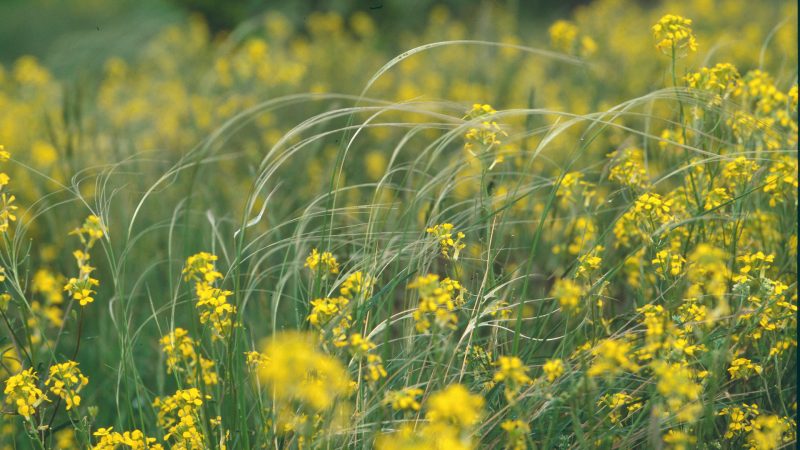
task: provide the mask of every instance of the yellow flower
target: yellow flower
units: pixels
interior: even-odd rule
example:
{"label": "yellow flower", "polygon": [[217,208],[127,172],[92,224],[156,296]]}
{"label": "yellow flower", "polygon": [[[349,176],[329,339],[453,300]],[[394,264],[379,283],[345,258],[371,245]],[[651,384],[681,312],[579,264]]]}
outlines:
{"label": "yellow flower", "polygon": [[203,281],[207,283],[211,283],[218,279],[222,278],[222,274],[216,270],[214,263],[218,258],[214,255],[207,252],[201,252],[187,258],[185,266],[182,272],[184,276],[185,281],[193,280],[198,281]]}
{"label": "yellow flower", "polygon": [[306,259],[305,266],[315,273],[319,272],[322,277],[325,277],[329,274],[335,275],[335,274],[339,273],[339,267],[335,257],[329,252],[324,252],[320,254],[316,248],[314,248],[311,253]]}
{"label": "yellow flower", "polygon": [[12,203],[16,200],[16,196],[3,193],[0,196],[0,233],[4,233],[8,231],[11,222],[15,222],[17,218],[14,212],[19,208]]}
{"label": "yellow flower", "polygon": [[659,394],[664,397],[669,412],[673,414],[679,421],[688,422],[694,421],[703,409],[699,401],[703,388],[697,381],[697,373],[684,364],[678,363],[666,363],[660,360],[652,363],[652,368],[657,380],[656,388]]}
{"label": "yellow flower", "polygon": [[374,150],[366,154],[364,161],[365,170],[368,177],[373,181],[377,181],[384,176],[388,163],[386,155],[382,151]]}
{"label": "yellow flower", "polygon": [[198,379],[202,379],[204,384],[209,385],[213,385],[217,384],[218,380],[214,361],[205,358],[197,354],[196,349],[196,342],[190,337],[185,329],[179,328],[175,328],[175,330],[164,336],[159,341],[162,350],[165,354],[167,358],[166,362],[168,373],[179,373],[184,375],[183,380],[189,385],[196,385]]}
{"label": "yellow flower", "polygon": [[790,431],[789,424],[776,415],[762,415],[752,420],[752,431],[747,437],[747,442],[752,450],[772,450],[782,447],[785,443],[782,438],[785,432]]}
{"label": "yellow flower", "polygon": [[94,215],[90,215],[85,220],[82,226],[74,229],[70,233],[70,235],[78,235],[81,241],[87,249],[91,249],[96,241],[103,238],[105,234],[105,228],[100,219],[100,218]]}
{"label": "yellow flower", "polygon": [[680,275],[686,262],[685,258],[679,254],[674,254],[669,250],[665,249],[657,252],[654,259],[650,262],[655,266],[656,273],[663,276],[668,273],[672,276],[676,276]]}
{"label": "yellow flower", "polygon": [[727,192],[726,188],[719,187],[714,189],[707,194],[705,203],[704,208],[707,211],[717,208],[733,199]]}
{"label": "yellow flower", "polygon": [[696,437],[679,430],[671,429],[662,438],[664,443],[669,450],[688,450],[694,448],[694,444],[696,444]]}
{"label": "yellow flower", "polygon": [[732,380],[741,379],[746,379],[755,374],[762,374],[763,368],[759,365],[754,363],[750,360],[746,358],[736,358],[731,362],[731,366],[727,368]]}
{"label": "yellow flower", "polygon": [[704,67],[699,72],[687,74],[684,79],[689,87],[706,91],[712,94],[712,98],[706,103],[710,106],[720,106],[723,98],[726,98],[734,92],[741,82],[741,77],[738,71],[734,65],[727,63],[721,63],[711,68]]}
{"label": "yellow flower", "polygon": [[485,402],[482,396],[471,394],[466,387],[460,384],[453,384],[438,392],[432,395],[428,401],[428,411],[425,417],[432,422],[450,424],[462,428],[472,427],[478,423],[482,415],[482,410]]}
{"label": "yellow flower", "polygon": [[166,362],[168,373],[183,370],[183,366],[193,364],[197,357],[195,350],[195,343],[186,330],[182,328],[174,328],[176,329],[160,339],[161,347],[167,358]]}
{"label": "yellow flower", "polygon": [[358,334],[352,334],[347,343],[351,352],[355,357],[366,359],[364,366],[365,378],[370,382],[374,383],[387,376],[387,373],[382,363],[382,358],[378,355],[370,353],[376,346],[368,338]]}
{"label": "yellow flower", "polygon": [[173,448],[198,449],[208,447],[206,440],[201,427],[201,408],[203,404],[203,396],[197,388],[176,391],[172,396],[156,398],[152,406],[157,410],[157,423],[166,432],[164,439],[168,441],[173,441]]}
{"label": "yellow flower", "polygon": [[69,233],[71,235],[78,235],[84,248],[73,252],[78,268],[78,277],[73,277],[69,279],[63,290],[68,291],[74,300],[79,302],[80,306],[85,306],[95,301],[93,296],[96,292],[93,288],[99,285],[99,281],[89,276],[95,269],[89,264],[90,258],[89,252],[97,240],[101,239],[105,234],[105,228],[100,220],[97,216],[89,215],[81,227],[76,228]]}
{"label": "yellow flower", "polygon": [[574,314],[580,312],[583,306],[580,301],[583,294],[583,290],[579,284],[572,280],[568,279],[558,279],[555,282],[549,294],[556,299],[564,312],[568,314]]}
{"label": "yellow flower", "polygon": [[609,378],[617,375],[626,371],[633,372],[637,372],[640,368],[631,358],[633,355],[632,347],[630,343],[621,340],[609,339],[602,340],[597,346],[592,349],[592,353],[595,358],[592,366],[588,369],[587,374],[591,377],[601,376]]}
{"label": "yellow flower", "polygon": [[333,298],[324,298],[316,299],[311,301],[311,311],[307,318],[311,325],[320,328],[326,325],[335,317],[341,313],[347,308],[349,301],[346,297],[337,297]]}
{"label": "yellow flower", "polygon": [[769,202],[770,206],[775,206],[779,203],[783,202],[787,199],[794,199],[795,204],[797,200],[798,178],[798,162],[796,158],[785,156],[781,156],[771,164],[768,175],[765,180],[765,185],[763,189],[765,193],[771,194]]}
{"label": "yellow flower", "polygon": [[61,288],[64,283],[63,277],[61,275],[55,274],[45,269],[39,269],[33,276],[31,283],[32,292],[36,294],[40,294],[45,297],[46,303],[51,304],[59,304],[63,303],[63,296]]}
{"label": "yellow flower", "polygon": [[394,410],[399,411],[411,410],[412,411],[419,411],[421,406],[417,398],[423,394],[423,390],[416,388],[403,388],[402,390],[396,391],[388,391],[384,400],[384,403],[390,405]]}
{"label": "yellow flower", "polygon": [[691,28],[692,21],[677,15],[667,14],[660,19],[656,24],[652,26],[652,33],[657,42],[655,47],[668,56],[674,53],[676,57],[684,56],[689,52],[695,52],[697,49],[697,42]]}
{"label": "yellow flower", "polygon": [[200,322],[203,324],[210,324],[213,332],[211,336],[213,340],[218,340],[228,336],[234,325],[234,321],[238,309],[226,300],[233,292],[217,288],[203,282],[196,283],[197,300],[196,307],[199,313]]}
{"label": "yellow flower", "polygon": [[651,184],[644,163],[644,152],[640,148],[634,147],[626,147],[626,148],[614,151],[606,156],[610,159],[610,167],[608,179],[627,186],[634,189],[645,189]]}
{"label": "yellow flower", "polygon": [[458,319],[454,311],[463,304],[463,296],[466,291],[458,281],[447,278],[440,281],[438,275],[428,274],[419,277],[408,285],[409,289],[417,288],[419,295],[419,307],[412,313],[418,333],[427,333],[434,324],[441,329],[455,329]]}
{"label": "yellow flower", "polygon": [[584,279],[588,279],[591,273],[599,269],[603,260],[601,256],[599,256],[604,250],[603,246],[598,245],[588,253],[581,255],[578,259],[579,264],[575,276],[578,277],[583,277]]}
{"label": "yellow flower", "polygon": [[608,407],[610,410],[608,414],[608,418],[611,424],[616,424],[625,419],[632,413],[639,409],[644,405],[641,401],[624,392],[618,392],[613,394],[604,394],[598,402],[596,406],[603,407]]}
{"label": "yellow flower", "polygon": [[[114,431],[112,426],[107,428],[100,428],[92,434],[99,440],[92,448],[94,450],[115,450],[120,446],[126,446],[133,450],[163,450],[163,446],[157,443],[155,438],[146,437],[140,430],[127,431],[120,433]],[[59,447],[67,449],[71,447]]]}
{"label": "yellow flower", "polygon": [[723,166],[722,173],[722,178],[727,185],[729,190],[733,191],[746,185],[751,180],[753,175],[758,171],[759,167],[758,163],[743,156],[740,156],[728,162]]}
{"label": "yellow flower", "polygon": [[415,428],[407,425],[402,425],[397,432],[383,434],[377,437],[375,444],[376,450],[471,450],[475,448],[470,435],[455,426],[442,423],[427,423]]}
{"label": "yellow flower", "polygon": [[44,401],[48,401],[47,397],[37,386],[37,376],[32,368],[28,368],[7,379],[4,391],[6,404],[13,405],[18,414],[28,419],[33,415],[37,407]]}
{"label": "yellow flower", "polygon": [[528,369],[522,362],[520,358],[516,357],[501,356],[494,364],[497,368],[492,381],[505,383],[505,393],[508,400],[517,393],[520,388],[532,382],[531,378],[527,375]]}
{"label": "yellow flower", "polygon": [[202,252],[188,257],[182,273],[186,281],[195,280],[195,293],[197,297],[196,305],[201,323],[210,325],[212,332],[211,336],[213,340],[219,340],[228,336],[235,325],[233,320],[236,318],[237,308],[226,300],[233,292],[221,289],[214,285],[216,281],[222,278],[222,274],[216,270],[214,262],[217,260],[217,256],[206,252]]}
{"label": "yellow flower", "polygon": [[426,229],[427,234],[432,234],[438,239],[442,255],[446,258],[457,262],[461,250],[467,245],[462,242],[465,236],[463,232],[454,232],[454,226],[450,223],[442,223]]}
{"label": "yellow flower", "polygon": [[347,373],[338,360],[316,349],[316,341],[312,335],[295,332],[281,332],[266,340],[262,353],[269,358],[270,363],[259,367],[258,377],[267,388],[267,392],[279,403],[295,401],[315,412],[325,411],[331,407],[336,399],[350,393],[350,381]]}
{"label": "yellow flower", "polygon": [[760,414],[759,408],[757,404],[750,405],[745,403],[741,407],[733,406],[724,408],[717,414],[720,416],[728,416],[728,427],[724,435],[725,439],[731,439],[743,433],[749,433],[752,429],[751,421]]}
{"label": "yellow flower", "polygon": [[542,368],[549,382],[553,382],[564,373],[565,369],[563,361],[560,359],[549,359],[543,364]]}
{"label": "yellow flower", "polygon": [[12,296],[8,293],[2,293],[4,294],[0,294],[0,311],[4,312],[8,310],[9,305],[12,299]]}
{"label": "yellow flower", "polygon": [[500,426],[506,433],[506,448],[512,450],[525,450],[527,447],[527,436],[530,432],[530,428],[528,424],[521,420],[507,420],[502,422]]}
{"label": "yellow flower", "polygon": [[61,450],[75,449],[79,448],[76,438],[76,431],[70,428],[67,428],[57,431],[54,436],[55,440],[55,448]]}
{"label": "yellow flower", "polygon": [[352,300],[358,296],[363,299],[368,298],[375,283],[375,278],[358,271],[351,274],[345,279],[340,288],[340,293],[342,296]]}
{"label": "yellow flower", "polygon": [[572,22],[564,20],[557,20],[549,27],[548,31],[551,43],[554,48],[562,52],[571,54],[573,53],[579,32],[578,27]]}
{"label": "yellow flower", "polygon": [[88,378],[83,375],[78,367],[78,363],[73,361],[68,361],[64,363],[51,366],[49,376],[45,383],[49,388],[50,392],[60,397],[66,401],[66,409],[69,410],[74,406],[80,405],[81,397],[78,395],[82,388],[88,384]]}

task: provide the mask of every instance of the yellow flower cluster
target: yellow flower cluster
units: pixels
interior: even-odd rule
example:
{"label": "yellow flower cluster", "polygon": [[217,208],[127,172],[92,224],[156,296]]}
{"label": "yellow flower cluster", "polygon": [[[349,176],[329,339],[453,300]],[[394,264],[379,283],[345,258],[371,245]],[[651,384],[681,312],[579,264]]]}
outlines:
{"label": "yellow flower cluster", "polygon": [[578,257],[578,266],[574,276],[577,278],[583,278],[588,279],[590,275],[600,269],[603,259],[600,255],[606,249],[602,246],[599,245],[588,252]]}
{"label": "yellow flower cluster", "polygon": [[702,409],[700,399],[703,389],[702,385],[697,382],[698,374],[692,369],[681,363],[669,363],[659,360],[652,363],[651,367],[657,380],[656,389],[665,398],[667,410],[663,414],[673,414],[681,422],[691,422],[696,420]]}
{"label": "yellow flower cluster", "polygon": [[584,57],[592,56],[597,50],[597,43],[589,36],[581,35],[580,30],[575,23],[567,20],[557,20],[549,27],[548,32],[551,44],[553,48],[564,53],[578,55]]}
{"label": "yellow flower cluster", "polygon": [[[463,119],[478,122],[477,126],[471,127],[465,135],[465,149],[470,155],[475,156],[484,155],[496,150],[502,143],[501,138],[508,135],[492,117],[498,112],[488,104],[474,104]],[[502,157],[498,155],[495,159],[489,169],[493,168],[496,163],[502,162]]]}
{"label": "yellow flower cluster", "polygon": [[78,363],[74,361],[67,361],[67,362],[51,366],[49,376],[45,384],[53,394],[60,397],[66,401],[66,409],[69,410],[75,406],[79,406],[82,398],[78,395],[84,386],[88,384],[88,378],[82,374],[78,367]]}
{"label": "yellow flower cluster", "polygon": [[637,198],[631,209],[624,213],[620,219],[615,223],[613,230],[617,246],[630,246],[633,239],[638,239],[648,243],[652,243],[656,234],[661,235],[665,231],[661,227],[675,219],[673,213],[674,199],[670,198],[665,198],[656,193],[644,193]]}
{"label": "yellow flower cluster", "polygon": [[765,181],[764,192],[771,194],[769,202],[771,206],[775,206],[779,203],[783,203],[788,199],[795,198],[796,205],[796,192],[798,188],[798,159],[785,156],[781,156],[769,166],[769,174]]}
{"label": "yellow flower cluster", "polygon": [[688,450],[695,447],[697,440],[696,436],[691,435],[684,431],[677,429],[670,429],[662,438],[665,445],[666,443],[668,449],[673,450]]}
{"label": "yellow flower cluster", "polygon": [[304,266],[315,273],[319,273],[322,278],[326,277],[329,275],[334,275],[339,273],[339,267],[335,256],[330,252],[319,253],[315,247],[306,259]]}
{"label": "yellow flower cluster", "polygon": [[38,377],[32,368],[28,368],[10,377],[6,380],[4,392],[6,404],[12,405],[18,414],[28,420],[34,414],[38,406],[43,402],[49,400],[37,385],[37,381]]}
{"label": "yellow flower cluster", "polygon": [[472,437],[473,427],[478,424],[483,414],[483,407],[485,402],[482,397],[470,393],[468,389],[460,384],[453,384],[440,391],[433,394],[426,403],[427,409],[426,418],[428,422],[418,426],[416,430],[408,426],[403,426],[398,432],[386,434],[378,437],[375,444],[377,450],[394,450],[420,448],[466,450],[474,448]]}
{"label": "yellow flower cluster", "polygon": [[455,384],[449,386],[443,390],[432,395],[429,399],[427,404],[428,410],[426,414],[426,418],[433,423],[445,423],[454,425],[460,428],[467,428],[476,425],[482,417],[482,410],[485,402],[482,397],[470,393],[466,387],[460,384]]}
{"label": "yellow flower cluster", "polygon": [[377,355],[372,352],[377,346],[370,341],[368,337],[364,337],[359,334],[352,334],[347,343],[349,349],[352,354],[359,359],[364,361],[364,378],[369,382],[374,383],[387,376],[381,356]]}
{"label": "yellow flower cluster", "polygon": [[521,389],[532,383],[532,379],[528,375],[528,367],[524,365],[521,359],[517,357],[500,356],[494,364],[497,368],[493,378],[494,382],[503,382],[505,387],[504,391],[507,401],[512,402],[515,395],[517,395]]}
{"label": "yellow flower cluster", "polygon": [[93,434],[98,440],[91,450],[115,450],[122,446],[126,447],[132,450],[163,450],[163,446],[158,443],[156,439],[145,436],[143,432],[139,430],[127,431],[121,433],[113,431],[113,427],[100,428]]}
{"label": "yellow flower cluster", "polygon": [[166,432],[164,439],[171,442],[171,448],[185,450],[207,448],[207,440],[202,430],[201,419],[201,408],[203,404],[203,396],[196,387],[183,390],[179,390],[171,396],[156,399],[152,406],[157,409],[157,423]]}
{"label": "yellow flower cluster", "polygon": [[649,187],[650,181],[644,163],[644,152],[640,148],[632,147],[626,147],[626,148],[614,151],[606,156],[610,159],[610,166],[608,178],[611,180],[634,189],[645,189]]}
{"label": "yellow flower cluster", "polygon": [[771,267],[775,260],[775,254],[765,254],[761,251],[743,254],[737,257],[737,261],[739,264],[739,274],[733,277],[733,282],[746,282],[750,280],[755,276],[756,279],[764,278],[767,270]]}
{"label": "yellow flower cluster", "polygon": [[[14,195],[7,193],[5,188],[10,182],[10,177],[4,172],[0,172],[0,233],[7,233],[11,222],[16,221],[16,210],[19,208],[13,204],[16,198]],[[0,145],[0,163],[7,162],[10,158],[10,153],[5,150],[3,145]]]}
{"label": "yellow flower cluster", "polygon": [[657,42],[655,47],[663,53],[669,55],[684,56],[688,53],[697,51],[697,43],[691,27],[692,20],[677,15],[667,14],[660,19],[656,24],[652,26],[652,33]]}
{"label": "yellow flower cluster", "polygon": [[690,73],[683,78],[688,87],[705,91],[711,94],[711,98],[705,103],[708,106],[721,106],[723,100],[728,98],[738,88],[741,78],[737,68],[733,64],[727,63],[720,63],[711,68],[705,67],[701,68],[699,72]]}
{"label": "yellow flower cluster", "polygon": [[607,338],[590,350],[594,358],[593,363],[586,373],[591,377],[596,377],[601,376],[609,379],[624,372],[637,372],[641,367],[632,360],[633,353],[632,344],[617,339]]}
{"label": "yellow flower cluster", "polygon": [[743,156],[739,156],[726,163],[723,167],[721,175],[729,191],[734,192],[747,186],[750,181],[759,168],[759,164],[755,161]]}
{"label": "yellow flower cluster", "polygon": [[565,228],[563,241],[553,246],[551,251],[555,254],[561,254],[565,248],[569,255],[576,256],[592,248],[592,245],[595,241],[598,232],[597,225],[591,217],[579,216],[570,221]]}
{"label": "yellow flower cluster", "polygon": [[228,298],[233,292],[221,289],[215,286],[216,281],[222,278],[222,274],[216,270],[214,262],[218,260],[216,256],[206,252],[202,252],[191,256],[187,260],[183,272],[185,281],[195,280],[195,294],[197,298],[196,306],[202,324],[209,324],[212,332],[212,339],[217,340],[223,339],[229,335],[234,325],[234,321],[237,311],[236,307],[228,302]]}
{"label": "yellow flower cluster", "polygon": [[776,415],[760,415],[751,422],[752,426],[752,431],[747,437],[747,443],[750,450],[774,450],[783,447],[796,441],[796,420],[788,418],[782,418]]}
{"label": "yellow flower cluster", "polygon": [[761,374],[763,371],[763,367],[754,363],[749,359],[740,357],[733,360],[728,370],[729,373],[732,379],[745,379],[756,374]]}
{"label": "yellow flower cluster", "polygon": [[583,200],[583,206],[589,206],[595,195],[595,184],[585,180],[585,173],[574,171],[565,173],[562,179],[557,192],[561,205],[566,208],[574,204],[579,204]]}
{"label": "yellow flower cluster", "polygon": [[391,407],[394,411],[420,411],[421,406],[417,398],[423,394],[423,390],[418,388],[404,388],[398,391],[388,391],[383,402]]}
{"label": "yellow flower cluster", "polygon": [[78,277],[70,278],[64,287],[64,291],[68,291],[74,300],[79,302],[80,306],[86,306],[94,301],[95,287],[99,285],[99,281],[90,276],[95,269],[89,265],[90,256],[89,252],[97,241],[103,237],[105,233],[103,224],[98,217],[94,215],[89,215],[82,226],[75,229],[69,233],[79,236],[84,249],[77,250],[72,253],[76,260],[79,272]]}
{"label": "yellow flower cluster", "polygon": [[726,294],[728,287],[727,283],[731,275],[726,262],[728,257],[725,251],[707,244],[699,244],[688,258],[687,277],[691,284],[686,292],[686,298],[702,303],[709,303],[709,300],[715,300],[713,316],[727,314],[729,309]]}
{"label": "yellow flower cluster", "polygon": [[179,327],[163,337],[159,341],[162,351],[166,356],[167,372],[183,375],[183,382],[189,385],[196,385],[200,379],[207,386],[217,385],[218,379],[214,361],[197,354],[197,344],[189,335],[185,329]]}
{"label": "yellow flower cluster", "polygon": [[361,299],[365,299],[370,295],[375,282],[374,278],[359,271],[357,271],[349,275],[342,283],[340,290],[340,294],[344,297],[353,300],[357,298]]}
{"label": "yellow flower cluster", "polygon": [[337,398],[345,398],[350,392],[350,379],[344,367],[334,358],[318,350],[316,340],[312,335],[295,332],[281,332],[266,340],[262,353],[269,359],[269,363],[259,367],[258,374],[259,379],[266,387],[268,392],[279,405],[287,405],[295,402],[309,412],[322,412],[332,407]]}
{"label": "yellow flower cluster", "polygon": [[544,374],[549,382],[553,382],[562,375],[564,374],[565,368],[563,360],[559,359],[548,359],[543,365],[542,367]]}
{"label": "yellow flower cluster", "polygon": [[408,285],[408,289],[416,289],[419,296],[419,305],[412,315],[415,321],[416,330],[421,333],[428,332],[435,324],[438,329],[454,329],[458,323],[458,318],[454,311],[463,304],[466,291],[458,281],[447,278],[440,280],[438,275],[431,274],[418,277]]}
{"label": "yellow flower cluster", "polygon": [[571,314],[577,314],[584,308],[581,299],[584,293],[580,284],[572,280],[565,278],[556,280],[549,294],[558,302],[564,313]]}
{"label": "yellow flower cluster", "polygon": [[675,253],[668,249],[664,249],[657,252],[651,262],[655,267],[656,273],[660,275],[665,276],[667,273],[673,277],[677,277],[682,273],[686,260],[680,253]]}
{"label": "yellow flower cluster", "polygon": [[510,450],[525,450],[528,448],[527,443],[527,437],[530,432],[530,426],[525,422],[521,420],[507,420],[500,424],[500,428],[506,432],[505,440],[506,438],[506,448]]}
{"label": "yellow flower cluster", "polygon": [[450,223],[442,223],[426,229],[427,234],[433,234],[437,239],[439,243],[442,255],[449,260],[457,261],[459,257],[460,251],[464,249],[466,245],[462,241],[465,236],[463,232],[454,232],[454,226]]}
{"label": "yellow flower cluster", "polygon": [[326,331],[326,327],[330,324],[333,324],[330,330],[334,345],[339,346],[343,346],[347,345],[347,334],[352,322],[352,315],[346,312],[350,301],[347,297],[342,296],[331,298],[320,298],[311,301],[311,310],[307,318],[310,324],[322,333]]}
{"label": "yellow flower cluster", "polygon": [[613,394],[604,394],[597,403],[597,407],[608,408],[609,410],[607,417],[611,424],[616,424],[630,417],[632,413],[642,408],[643,402],[639,399],[635,398],[627,393],[623,392],[618,392]]}
{"label": "yellow flower cluster", "polygon": [[732,406],[723,408],[718,414],[720,416],[727,416],[728,420],[728,427],[724,436],[727,439],[731,439],[743,433],[749,433],[752,429],[751,421],[760,414],[759,408],[757,404],[750,404],[744,403],[739,406]]}

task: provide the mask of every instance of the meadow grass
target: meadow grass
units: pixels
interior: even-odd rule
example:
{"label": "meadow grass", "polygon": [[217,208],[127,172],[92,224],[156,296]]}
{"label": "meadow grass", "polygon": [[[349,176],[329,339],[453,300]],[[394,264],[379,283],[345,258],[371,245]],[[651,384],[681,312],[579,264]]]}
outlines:
{"label": "meadow grass", "polygon": [[[523,45],[511,34],[476,40],[439,8],[432,12],[425,42],[391,59],[367,45],[376,32],[365,16],[314,15],[304,37],[272,14],[264,19],[262,38],[252,22],[226,38],[212,39],[198,19],[163,31],[135,61],[110,60],[95,91],[60,85],[36,61],[23,57],[0,83],[7,91],[0,138],[5,138],[0,214],[2,281],[2,378],[4,387],[1,443],[8,448],[757,448],[789,448],[796,443],[797,115],[796,22],[778,22],[768,8],[746,17],[733,1],[715,12],[702,2],[646,10],[623,2],[600,1],[549,28],[550,49]],[[758,38],[727,45],[728,26],[750,21]],[[774,9],[796,15],[796,5],[775,2]],[[510,19],[499,10],[494,26],[501,32]],[[603,29],[590,18],[615,20]],[[661,12],[692,14],[695,22]]]}

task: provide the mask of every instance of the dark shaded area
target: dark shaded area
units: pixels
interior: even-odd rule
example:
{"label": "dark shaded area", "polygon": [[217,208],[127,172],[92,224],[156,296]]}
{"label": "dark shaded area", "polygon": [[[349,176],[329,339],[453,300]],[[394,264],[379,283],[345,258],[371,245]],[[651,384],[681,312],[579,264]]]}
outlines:
{"label": "dark shaded area", "polygon": [[7,65],[22,55],[33,55],[40,59],[58,76],[74,73],[79,68],[100,64],[110,55],[127,56],[135,54],[149,39],[166,25],[180,19],[185,13],[176,6],[163,0],[116,0],[112,1],[90,0],[2,0],[0,4],[0,63]]}
{"label": "dark shaded area", "polygon": [[336,12],[346,17],[360,11],[367,12],[380,28],[382,39],[377,44],[394,50],[395,36],[405,32],[415,32],[424,28],[431,10],[437,5],[446,6],[452,16],[469,26],[494,5],[516,12],[520,30],[533,29],[538,23],[567,15],[573,8],[590,0],[363,0],[357,2],[342,0],[318,0],[283,2],[259,0],[47,0],[2,0],[0,7],[0,64],[7,66],[22,55],[34,55],[59,77],[68,78],[83,69],[97,68],[110,56],[127,57],[137,53],[146,42],[167,25],[180,20],[191,14],[201,14],[215,33],[233,29],[243,22],[271,11],[281,12],[301,30],[309,15],[316,11]]}
{"label": "dark shaded area", "polygon": [[521,20],[531,20],[543,17],[562,16],[578,5],[589,3],[591,0],[499,0],[495,1],[483,0],[361,0],[357,1],[335,0],[312,0],[280,3],[261,0],[236,0],[221,2],[214,0],[168,0],[173,4],[189,11],[199,13],[206,17],[211,28],[216,31],[230,29],[250,17],[271,10],[280,11],[297,23],[302,22],[307,15],[315,11],[335,11],[346,17],[358,11],[367,12],[385,30],[411,30],[423,26],[430,10],[437,5],[445,5],[454,17],[464,20],[474,17],[480,7],[487,4],[501,6],[515,12]]}

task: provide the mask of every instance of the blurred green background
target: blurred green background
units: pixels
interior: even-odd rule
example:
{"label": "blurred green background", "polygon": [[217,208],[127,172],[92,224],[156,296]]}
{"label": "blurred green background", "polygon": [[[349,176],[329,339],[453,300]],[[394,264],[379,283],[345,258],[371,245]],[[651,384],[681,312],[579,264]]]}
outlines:
{"label": "blurred green background", "polygon": [[280,11],[300,28],[305,19],[312,11],[335,11],[346,16],[358,11],[367,12],[379,26],[381,42],[376,43],[390,51],[401,51],[395,46],[397,33],[424,28],[430,9],[437,5],[446,5],[451,14],[466,24],[475,26],[475,35],[479,36],[480,20],[496,5],[515,12],[520,30],[533,32],[546,26],[553,18],[565,16],[573,8],[590,0],[545,0],[535,1],[513,0],[361,0],[356,2],[343,0],[317,0],[281,2],[258,0],[2,0],[0,6],[0,64],[7,65],[23,54],[36,55],[58,78],[69,78],[80,72],[97,68],[111,55],[125,57],[134,54],[150,38],[166,25],[180,21],[192,14],[202,15],[214,33],[225,33],[248,21],[270,11]]}

